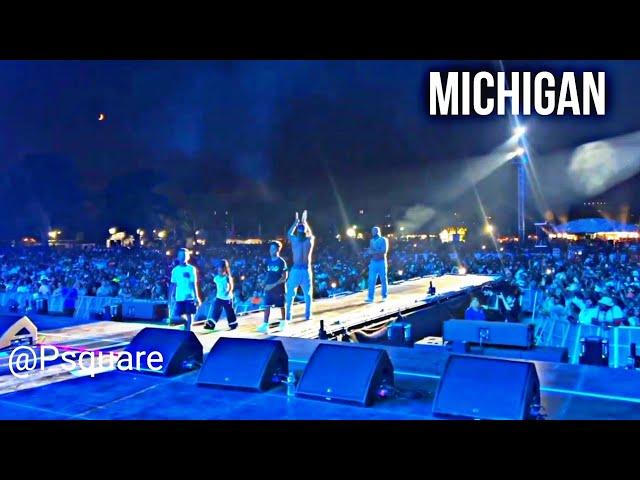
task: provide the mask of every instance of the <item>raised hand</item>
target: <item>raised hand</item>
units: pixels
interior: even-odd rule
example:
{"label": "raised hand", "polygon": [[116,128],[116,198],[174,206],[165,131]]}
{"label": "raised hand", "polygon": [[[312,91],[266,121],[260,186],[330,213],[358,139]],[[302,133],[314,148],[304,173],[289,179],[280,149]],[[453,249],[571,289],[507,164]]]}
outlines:
{"label": "raised hand", "polygon": [[298,222],[300,221],[299,217],[299,213],[297,212],[296,211],[295,217],[295,221]]}
{"label": "raised hand", "polygon": [[302,222],[305,223],[306,223],[307,219],[307,210],[304,210],[302,216]]}

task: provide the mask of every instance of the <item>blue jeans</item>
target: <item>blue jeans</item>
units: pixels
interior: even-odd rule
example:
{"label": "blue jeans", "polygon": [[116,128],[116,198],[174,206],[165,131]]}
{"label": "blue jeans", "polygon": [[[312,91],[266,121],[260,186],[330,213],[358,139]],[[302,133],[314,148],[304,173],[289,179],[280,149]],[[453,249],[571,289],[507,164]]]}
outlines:
{"label": "blue jeans", "polygon": [[293,300],[294,300],[298,286],[302,287],[305,303],[305,318],[310,320],[312,312],[313,281],[311,267],[304,267],[302,268],[294,266],[290,270],[287,282],[286,295],[286,320],[291,320]]}
{"label": "blue jeans", "polygon": [[375,288],[378,277],[380,277],[382,288],[382,298],[387,298],[388,291],[387,264],[385,260],[372,260],[369,265],[368,292],[368,299],[373,301],[375,294]]}

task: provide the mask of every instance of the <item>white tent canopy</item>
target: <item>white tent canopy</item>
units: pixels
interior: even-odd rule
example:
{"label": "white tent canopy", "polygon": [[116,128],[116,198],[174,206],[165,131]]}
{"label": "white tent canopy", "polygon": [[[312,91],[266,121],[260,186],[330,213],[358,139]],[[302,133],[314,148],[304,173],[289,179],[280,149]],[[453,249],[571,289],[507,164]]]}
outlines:
{"label": "white tent canopy", "polygon": [[638,232],[638,225],[622,223],[617,221],[601,218],[589,218],[587,219],[580,219],[556,226],[553,228],[557,233],[578,234],[616,233],[619,232]]}

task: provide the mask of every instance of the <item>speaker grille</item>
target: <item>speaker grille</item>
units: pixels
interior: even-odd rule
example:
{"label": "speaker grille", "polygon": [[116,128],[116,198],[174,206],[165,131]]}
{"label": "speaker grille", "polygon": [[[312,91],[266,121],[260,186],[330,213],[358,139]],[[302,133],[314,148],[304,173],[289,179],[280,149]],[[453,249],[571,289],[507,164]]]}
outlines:
{"label": "speaker grille", "polygon": [[273,380],[274,376],[286,376],[288,372],[288,358],[281,341],[271,340],[262,340],[221,337],[216,343],[210,352],[198,378],[198,384],[218,387],[258,391],[265,390],[276,385]]}
{"label": "speaker grille", "polygon": [[139,332],[125,349],[135,358],[138,352],[145,352],[145,356],[152,352],[159,352],[163,357],[162,369],[158,372],[144,368],[145,362],[141,365],[140,372],[168,375],[173,375],[190,370],[202,363],[203,355],[203,346],[192,331],[187,331],[148,327]]}
{"label": "speaker grille", "polygon": [[539,385],[534,363],[460,355],[451,355],[440,380],[433,408],[433,414],[458,417],[501,420],[506,419],[526,419],[529,415],[531,404],[539,401]]}
{"label": "speaker grille", "polygon": [[373,402],[376,390],[381,384],[394,385],[393,367],[385,350],[380,349],[353,347],[341,345],[321,344],[317,348],[310,359],[298,386],[297,395],[310,398],[364,405],[369,405]]}

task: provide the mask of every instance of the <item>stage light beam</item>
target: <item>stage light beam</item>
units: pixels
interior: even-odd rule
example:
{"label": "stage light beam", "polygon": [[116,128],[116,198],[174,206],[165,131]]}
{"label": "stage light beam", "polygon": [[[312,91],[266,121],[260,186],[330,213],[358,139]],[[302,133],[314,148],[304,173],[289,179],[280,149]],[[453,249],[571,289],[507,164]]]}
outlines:
{"label": "stage light beam", "polygon": [[517,148],[517,149],[509,153],[506,158],[508,159],[506,160],[510,160],[523,155],[525,152],[524,148],[520,147]]}

